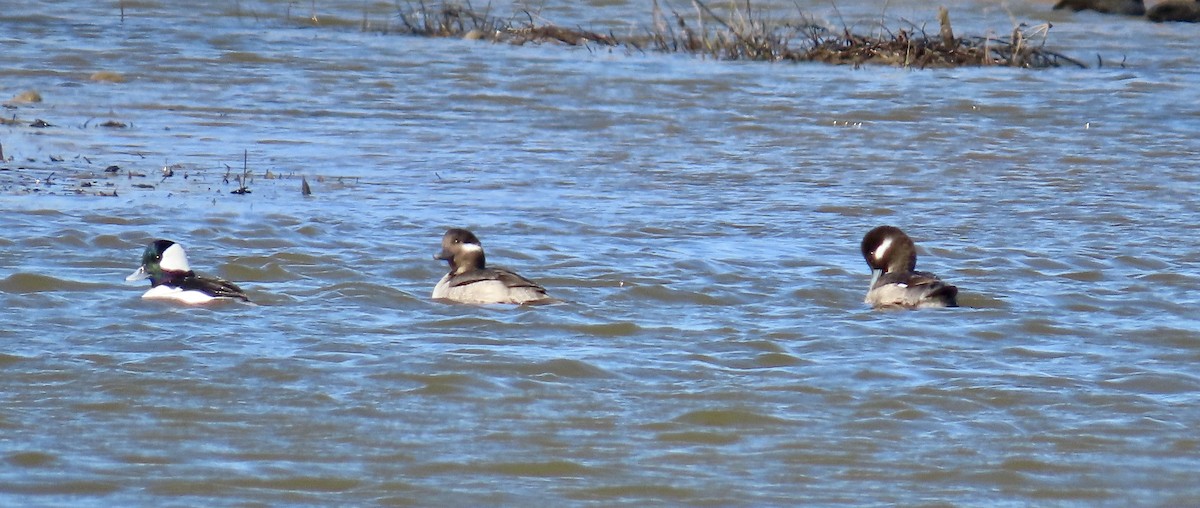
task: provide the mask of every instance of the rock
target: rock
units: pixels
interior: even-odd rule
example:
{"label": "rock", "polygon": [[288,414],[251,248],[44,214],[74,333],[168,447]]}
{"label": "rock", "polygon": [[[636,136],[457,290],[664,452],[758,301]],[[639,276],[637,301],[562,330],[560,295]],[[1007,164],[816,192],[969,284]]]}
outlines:
{"label": "rock", "polygon": [[1067,9],[1074,11],[1092,10],[1101,13],[1137,16],[1144,15],[1146,11],[1144,5],[1143,0],[1061,0],[1052,8],[1056,10]]}
{"label": "rock", "polygon": [[16,95],[12,98],[11,102],[16,104],[27,103],[39,103],[43,101],[42,97],[36,90],[27,90]]}
{"label": "rock", "polygon": [[1167,0],[1154,5],[1147,11],[1146,16],[1150,21],[1157,22],[1173,21],[1180,22],[1200,22],[1200,2],[1188,0]]}

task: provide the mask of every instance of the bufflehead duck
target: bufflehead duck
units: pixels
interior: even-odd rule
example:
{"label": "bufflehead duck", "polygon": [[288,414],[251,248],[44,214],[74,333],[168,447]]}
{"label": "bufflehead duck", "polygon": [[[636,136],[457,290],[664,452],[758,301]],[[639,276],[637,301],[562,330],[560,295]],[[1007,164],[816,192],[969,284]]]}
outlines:
{"label": "bufflehead duck", "polygon": [[465,229],[451,228],[443,235],[441,251],[434,255],[434,259],[447,261],[451,270],[438,282],[432,293],[432,298],[464,303],[481,304],[517,304],[546,303],[552,301],[543,287],[509,270],[486,266],[484,251],[478,238],[471,232]]}
{"label": "bufflehead duck", "polygon": [[152,288],[143,294],[141,298],[172,300],[188,304],[202,304],[217,299],[232,299],[249,301],[244,291],[234,284],[219,278],[198,276],[191,269],[185,252],[181,246],[171,241],[159,239],[153,242],[145,250],[142,257],[142,265],[126,278],[127,282],[150,278]]}
{"label": "bufflehead duck", "polygon": [[878,226],[864,236],[861,246],[862,253],[873,274],[865,302],[876,308],[898,307],[907,308],[938,307],[956,307],[957,288],[940,280],[937,276],[931,273],[915,271],[916,259],[915,243],[901,230],[892,226]]}

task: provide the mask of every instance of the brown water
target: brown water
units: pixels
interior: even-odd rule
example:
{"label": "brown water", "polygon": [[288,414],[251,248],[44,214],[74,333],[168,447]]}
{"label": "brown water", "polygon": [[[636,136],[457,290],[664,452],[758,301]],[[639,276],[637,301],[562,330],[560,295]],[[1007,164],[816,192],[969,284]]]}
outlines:
{"label": "brown water", "polygon": [[[1105,68],[1048,70],[968,69],[937,71],[717,62],[690,57],[541,45],[520,47],[396,36],[392,3],[316,2],[319,26],[311,26],[312,3],[226,2],[204,8],[167,0],[125,3],[125,21],[111,2],[29,2],[0,8],[0,98],[35,89],[45,100],[5,110],[0,178],[0,341],[0,506],[429,505],[1158,505],[1198,505],[1200,382],[1198,144],[1200,93],[1194,26],[1050,11],[1046,3],[949,3],[959,33],[1008,32],[1011,21],[1052,22],[1051,47]],[[517,269],[569,303],[529,309],[443,305],[427,298],[445,268],[431,259],[443,231],[455,225],[476,230],[494,262]],[[961,287],[961,310],[873,313],[861,303],[870,276],[857,250],[863,232],[883,222],[905,227],[921,245],[920,265]],[[184,308],[140,300],[146,286],[123,283],[147,242],[158,236],[184,243],[197,270],[238,281],[258,304]],[[561,24],[626,31],[650,17],[642,2],[547,4],[540,15]],[[800,6],[818,18],[870,30],[879,6],[810,2]],[[931,20],[925,3],[891,2],[887,19]],[[246,154],[251,194],[233,196]],[[98,71],[118,73],[123,83],[90,79]],[[300,196],[302,175],[315,194]]]}

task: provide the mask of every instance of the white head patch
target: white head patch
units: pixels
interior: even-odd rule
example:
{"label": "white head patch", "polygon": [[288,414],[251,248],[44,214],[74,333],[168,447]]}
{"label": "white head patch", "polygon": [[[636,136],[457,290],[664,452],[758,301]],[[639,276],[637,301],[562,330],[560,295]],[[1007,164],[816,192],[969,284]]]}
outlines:
{"label": "white head patch", "polygon": [[173,244],[162,253],[162,258],[160,262],[160,266],[163,270],[170,271],[190,271],[190,267],[185,252],[182,247],[177,244]]}
{"label": "white head patch", "polygon": [[461,246],[462,251],[467,252],[475,252],[483,250],[481,244],[471,243],[462,243]]}
{"label": "white head patch", "polygon": [[877,262],[881,262],[893,243],[893,239],[891,237],[887,237],[875,250],[872,255]]}

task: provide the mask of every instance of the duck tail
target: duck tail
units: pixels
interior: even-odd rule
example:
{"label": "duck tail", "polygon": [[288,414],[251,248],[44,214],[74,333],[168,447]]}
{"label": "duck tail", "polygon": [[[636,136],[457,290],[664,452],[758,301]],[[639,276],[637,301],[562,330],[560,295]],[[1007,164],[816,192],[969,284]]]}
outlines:
{"label": "duck tail", "polygon": [[926,295],[925,300],[934,301],[942,303],[945,307],[958,307],[957,298],[958,288],[955,286],[946,284],[936,288]]}

